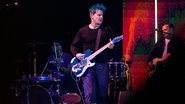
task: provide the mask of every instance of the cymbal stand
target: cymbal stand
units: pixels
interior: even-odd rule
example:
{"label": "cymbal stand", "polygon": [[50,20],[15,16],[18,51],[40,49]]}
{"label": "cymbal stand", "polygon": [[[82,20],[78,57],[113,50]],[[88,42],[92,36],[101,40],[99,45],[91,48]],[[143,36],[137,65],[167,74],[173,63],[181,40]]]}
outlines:
{"label": "cymbal stand", "polygon": [[60,86],[59,79],[60,81],[59,77],[59,73],[60,75],[59,71],[61,67],[60,66],[60,58],[56,57],[58,56],[56,50],[56,43],[54,42],[55,55],[57,68],[57,88],[56,93],[57,91],[57,98],[58,96],[57,100],[58,104],[61,104],[60,100],[59,102],[60,98]]}
{"label": "cymbal stand", "polygon": [[36,74],[36,48],[35,50],[36,46],[34,45],[33,44],[33,49],[34,61],[33,59],[34,63],[34,77],[38,76]]}

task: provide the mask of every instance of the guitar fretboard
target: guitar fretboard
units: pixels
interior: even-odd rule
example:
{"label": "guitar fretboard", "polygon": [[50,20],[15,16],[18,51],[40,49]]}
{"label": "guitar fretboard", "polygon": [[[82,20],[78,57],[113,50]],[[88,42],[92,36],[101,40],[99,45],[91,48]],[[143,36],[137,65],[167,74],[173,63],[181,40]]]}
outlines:
{"label": "guitar fretboard", "polygon": [[108,47],[111,42],[108,43],[99,49],[88,57],[87,56],[87,60],[91,60],[104,50]]}

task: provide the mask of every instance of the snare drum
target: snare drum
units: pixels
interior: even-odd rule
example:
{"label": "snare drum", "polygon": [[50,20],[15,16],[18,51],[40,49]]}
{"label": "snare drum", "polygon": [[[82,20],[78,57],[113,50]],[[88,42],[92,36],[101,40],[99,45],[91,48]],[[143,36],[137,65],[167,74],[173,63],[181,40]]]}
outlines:
{"label": "snare drum", "polygon": [[53,84],[54,83],[51,77],[47,76],[39,76],[35,77],[32,77],[30,83],[30,85],[38,85],[43,87],[47,89],[49,89]]}

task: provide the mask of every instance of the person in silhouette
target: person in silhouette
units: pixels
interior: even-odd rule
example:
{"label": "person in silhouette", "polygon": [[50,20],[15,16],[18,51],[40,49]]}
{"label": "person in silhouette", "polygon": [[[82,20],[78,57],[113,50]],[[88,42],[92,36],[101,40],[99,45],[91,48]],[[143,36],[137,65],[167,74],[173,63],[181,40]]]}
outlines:
{"label": "person in silhouette", "polygon": [[70,62],[72,58],[73,57],[69,54],[63,51],[62,44],[59,42],[53,42],[51,45],[51,51],[52,51],[48,58],[47,72],[45,73],[49,73],[50,77],[51,75],[52,80],[54,83],[50,86],[49,91],[54,100],[54,102],[60,102],[58,98],[58,96],[63,96],[68,93],[74,93],[78,95],[78,89],[76,85],[76,83],[72,76],[71,71],[71,66]]}

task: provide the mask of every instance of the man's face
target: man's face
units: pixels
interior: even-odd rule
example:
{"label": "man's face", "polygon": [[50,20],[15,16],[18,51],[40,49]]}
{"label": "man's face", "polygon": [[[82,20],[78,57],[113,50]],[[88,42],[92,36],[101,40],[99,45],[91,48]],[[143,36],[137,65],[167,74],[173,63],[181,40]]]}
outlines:
{"label": "man's face", "polygon": [[97,9],[94,15],[93,13],[91,16],[92,22],[94,22],[96,24],[101,24],[103,21],[103,11],[102,11],[98,9]]}
{"label": "man's face", "polygon": [[168,26],[170,25],[166,24],[162,27],[163,35],[165,38],[169,38],[173,35],[171,34],[174,34],[173,29]]}

